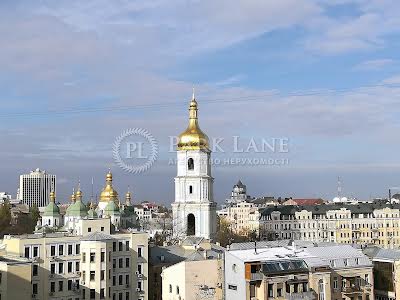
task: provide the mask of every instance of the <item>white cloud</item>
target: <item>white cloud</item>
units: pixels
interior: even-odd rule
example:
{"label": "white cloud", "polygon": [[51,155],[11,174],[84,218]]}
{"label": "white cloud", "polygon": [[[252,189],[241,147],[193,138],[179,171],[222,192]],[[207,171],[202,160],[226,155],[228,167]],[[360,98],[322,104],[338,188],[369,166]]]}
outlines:
{"label": "white cloud", "polygon": [[396,63],[396,61],[392,59],[375,59],[371,60],[367,60],[360,63],[353,68],[355,70],[362,70],[360,71],[369,70],[380,70],[388,66],[390,66]]}

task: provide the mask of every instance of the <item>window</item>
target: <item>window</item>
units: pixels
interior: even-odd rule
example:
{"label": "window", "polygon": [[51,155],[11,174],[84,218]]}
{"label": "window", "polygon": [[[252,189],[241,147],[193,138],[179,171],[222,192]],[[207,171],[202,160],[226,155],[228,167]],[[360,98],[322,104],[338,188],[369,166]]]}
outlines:
{"label": "window", "polygon": [[114,287],[116,284],[116,276],[114,275],[112,279],[113,285]]}
{"label": "window", "polygon": [[53,244],[50,248],[50,252],[51,254],[49,255],[54,256],[56,255],[56,248]]}
{"label": "window", "polygon": [[189,158],[188,161],[188,170],[194,170],[194,162],[193,158]]}
{"label": "window", "polygon": [[38,246],[34,246],[33,249],[33,257],[39,257],[39,247]]}
{"label": "window", "polygon": [[334,277],[333,283],[333,287],[334,289],[338,289],[338,278],[336,277]]}
{"label": "window", "polygon": [[30,248],[29,247],[25,247],[24,256],[25,258],[29,258],[30,256]]}
{"label": "window", "polygon": [[100,299],[104,299],[105,297],[105,289],[103,288],[101,289],[100,290]]}
{"label": "window", "polygon": [[172,285],[170,283],[169,288],[169,292],[172,293]]}
{"label": "window", "polygon": [[55,274],[55,263],[51,263],[50,267],[51,273],[51,274]]}
{"label": "window", "polygon": [[193,192],[193,187],[191,184],[189,187],[189,194],[192,194]]}
{"label": "window", "polygon": [[90,255],[90,261],[91,263],[95,262],[95,253],[91,252]]}
{"label": "window", "polygon": [[102,231],[104,231],[104,227],[102,225],[101,230]]}
{"label": "window", "polygon": [[123,276],[121,275],[119,275],[118,282],[119,285],[122,285],[123,283]]}
{"label": "window", "polygon": [[142,265],[140,264],[138,264],[138,269],[137,269],[139,274],[142,274]]}
{"label": "window", "polygon": [[273,284],[268,284],[268,297],[274,298],[273,297]]}
{"label": "window", "polygon": [[96,292],[95,294],[95,289],[90,289],[90,299],[95,299],[95,298]]}
{"label": "window", "polygon": [[121,293],[119,293],[119,297],[118,298],[119,300],[123,300],[123,294]]}
{"label": "window", "polygon": [[123,251],[123,243],[121,242],[119,242],[119,251]]}
{"label": "window", "polygon": [[76,248],[75,246],[76,250],[75,254],[77,255],[80,254],[80,244],[76,244]]}
{"label": "window", "polygon": [[58,247],[59,252],[58,255],[62,256],[64,251],[64,246],[63,245],[59,245],[59,249]]}
{"label": "window", "polygon": [[126,260],[126,264],[125,262],[126,266],[124,267],[129,268],[130,264],[130,259],[128,258],[124,259]]}
{"label": "window", "polygon": [[101,270],[101,271],[100,275],[101,273],[100,280],[104,280],[105,278],[105,271],[103,270]]}
{"label": "window", "polygon": [[129,292],[126,292],[125,296],[126,295],[125,299],[128,300],[130,299],[130,295]]}
{"label": "window", "polygon": [[32,268],[33,268],[32,271],[32,276],[38,276],[38,265],[33,265]]}
{"label": "window", "polygon": [[116,250],[116,242],[113,242],[113,252],[117,251]]}
{"label": "window", "polygon": [[179,291],[179,286],[176,286],[176,294],[179,295],[180,289]]}
{"label": "window", "polygon": [[50,292],[54,293],[55,291],[55,282],[51,282],[50,285]]}
{"label": "window", "polygon": [[80,269],[80,267],[79,262],[76,262],[75,266],[75,270],[77,273]]}
{"label": "window", "polygon": [[58,291],[62,292],[63,290],[63,281],[59,281],[58,284]]}
{"label": "window", "polygon": [[34,295],[38,294],[38,287],[37,283],[34,283],[32,286],[32,294],[36,294]]}
{"label": "window", "polygon": [[365,274],[365,283],[368,284],[369,284],[369,274]]}
{"label": "window", "polygon": [[319,294],[319,300],[324,300],[325,298],[325,294],[324,283],[322,279],[321,280],[320,279],[318,284]]}
{"label": "window", "polygon": [[129,241],[125,241],[125,250],[128,251],[129,251]]}
{"label": "window", "polygon": [[138,247],[138,257],[142,257],[142,248],[140,247]]}
{"label": "window", "polygon": [[63,272],[63,263],[59,263],[58,268],[58,272],[59,274],[63,274],[64,270]]}
{"label": "window", "polygon": [[73,245],[68,245],[68,255],[72,255],[73,251]]}
{"label": "window", "polygon": [[129,281],[130,277],[129,279],[129,275],[128,273],[125,277],[125,284],[128,285],[130,280]]}
{"label": "window", "polygon": [[123,259],[121,258],[120,257],[119,261],[118,265],[119,263],[119,268],[123,268]]}
{"label": "window", "polygon": [[67,285],[67,289],[68,291],[72,290],[72,285],[73,281],[72,280],[68,280]]}
{"label": "window", "polygon": [[95,279],[95,271],[90,271],[90,281],[94,281]]}
{"label": "window", "polygon": [[113,259],[113,269],[117,268],[116,267],[116,259]]}
{"label": "window", "polygon": [[104,262],[105,260],[105,252],[101,252],[101,262]]}
{"label": "window", "polygon": [[91,232],[92,231],[91,227],[88,227],[88,232]]}
{"label": "window", "polygon": [[85,263],[86,261],[86,253],[82,253],[82,262]]}
{"label": "window", "polygon": [[68,273],[72,273],[73,269],[73,263],[72,262],[68,262],[67,265],[67,271]]}

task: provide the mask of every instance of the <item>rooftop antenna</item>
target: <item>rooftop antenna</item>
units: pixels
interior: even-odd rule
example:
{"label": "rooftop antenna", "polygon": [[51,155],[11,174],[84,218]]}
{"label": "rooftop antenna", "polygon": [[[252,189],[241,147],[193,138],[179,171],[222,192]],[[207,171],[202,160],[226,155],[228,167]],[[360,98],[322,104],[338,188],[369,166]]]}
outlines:
{"label": "rooftop antenna", "polygon": [[342,189],[340,177],[338,177],[337,182],[337,197],[340,198],[341,198],[342,193]]}

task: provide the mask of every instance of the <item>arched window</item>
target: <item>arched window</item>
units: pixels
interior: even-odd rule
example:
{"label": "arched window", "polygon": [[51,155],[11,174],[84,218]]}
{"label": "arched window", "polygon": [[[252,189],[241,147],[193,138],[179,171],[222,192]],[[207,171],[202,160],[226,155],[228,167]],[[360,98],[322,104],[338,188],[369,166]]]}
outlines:
{"label": "arched window", "polygon": [[193,192],[193,187],[191,184],[189,187],[189,194],[192,194]]}
{"label": "arched window", "polygon": [[188,161],[188,170],[194,170],[194,162],[193,158],[189,158]]}
{"label": "arched window", "polygon": [[190,236],[194,236],[195,234],[195,216],[193,214],[189,214],[187,217],[187,235]]}

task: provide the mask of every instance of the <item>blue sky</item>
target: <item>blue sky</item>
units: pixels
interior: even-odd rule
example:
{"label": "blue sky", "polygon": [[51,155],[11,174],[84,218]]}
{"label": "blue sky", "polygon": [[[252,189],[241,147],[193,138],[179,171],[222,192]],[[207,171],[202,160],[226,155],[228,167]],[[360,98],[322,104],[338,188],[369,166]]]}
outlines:
{"label": "blue sky", "polygon": [[[87,195],[90,191],[91,176],[95,177],[95,190],[100,191],[108,166],[112,167],[120,194],[130,185],[137,200],[153,200],[168,203],[173,200],[173,179],[176,169],[166,163],[175,153],[168,153],[168,136],[179,134],[186,127],[188,102],[194,85],[200,109],[200,124],[210,137],[223,137],[229,149],[232,136],[239,135],[245,140],[287,136],[290,141],[290,151],[283,156],[291,161],[287,166],[228,166],[215,168],[215,199],[220,202],[228,195],[233,184],[239,178],[248,185],[249,193],[255,196],[263,195],[334,198],[337,176],[342,176],[344,194],[364,199],[386,195],[388,186],[398,186],[400,181],[398,147],[400,95],[400,3],[396,1],[353,0],[209,1],[88,1],[1,1],[0,6],[0,88],[2,148],[1,152],[2,178],[0,189],[15,194],[19,174],[40,167],[58,175],[58,200],[65,201],[79,177]],[[157,162],[149,172],[135,176],[124,172],[113,164],[112,143],[123,130],[135,127],[147,128],[159,142],[161,151]],[[228,152],[216,153],[214,157],[227,158],[235,155]],[[264,154],[248,154],[253,158]]]}

